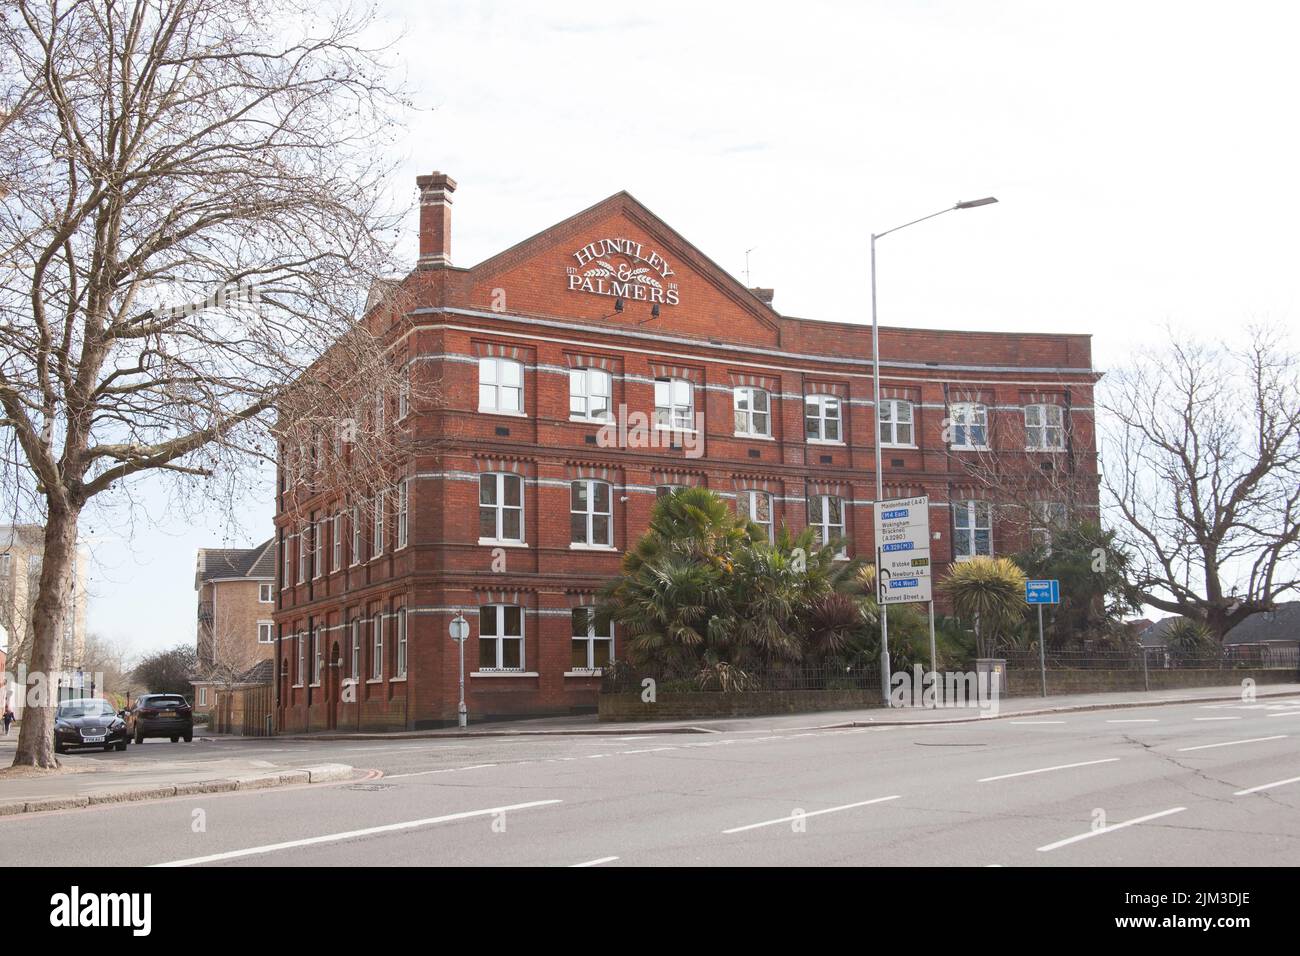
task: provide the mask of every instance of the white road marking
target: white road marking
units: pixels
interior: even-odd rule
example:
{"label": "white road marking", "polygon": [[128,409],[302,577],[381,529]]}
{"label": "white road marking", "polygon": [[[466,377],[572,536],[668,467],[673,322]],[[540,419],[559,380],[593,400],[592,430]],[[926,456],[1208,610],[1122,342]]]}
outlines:
{"label": "white road marking", "polygon": [[976,782],[989,782],[1037,774],[1054,771],[1108,763],[1117,761],[1121,758],[1106,758],[1101,759],[1064,765],[1060,765],[982,778]]}
{"label": "white road marking", "polygon": [[722,834],[731,834],[758,828],[790,822],[801,819],[889,801],[899,799],[902,795],[892,795],[851,804],[796,814],[781,818],[724,830]]}
{"label": "white road marking", "polygon": [[1291,711],[1286,711],[1278,712],[1266,715],[1268,717],[1280,717],[1300,715],[1300,710],[1295,710]]}
{"label": "white road marking", "polygon": [[1031,720],[1020,720],[1018,721],[1007,721],[1011,725],[1056,725],[1068,723],[1063,720],[1043,720],[1039,721]]}
{"label": "white road marking", "polygon": [[651,753],[675,750],[675,747],[657,747],[659,748],[638,749],[623,751],[622,754],[638,754]]}
{"label": "white road marking", "polygon": [[1269,741],[1286,738],[1288,735],[1282,734],[1268,737],[1236,740],[1190,747],[1179,748],[1177,752],[1186,752],[1203,750],[1235,745]]}
{"label": "white road marking", "polygon": [[1203,717],[1193,718],[1194,721],[1227,721],[1244,719],[1239,716],[1224,716],[1222,717]]}
{"label": "white road marking", "polygon": [[570,868],[579,868],[597,866],[606,863],[618,860],[619,856],[610,856],[570,865]]}
{"label": "white road marking", "polygon": [[445,768],[425,771],[385,775],[383,779],[387,780],[398,779],[434,774],[496,767],[498,764],[482,764],[462,767]]}
{"label": "white road marking", "polygon": [[1159,722],[1159,719],[1153,718],[1147,719],[1110,719],[1105,722],[1110,723],[1123,724],[1132,723],[1150,723]]}
{"label": "white road marking", "polygon": [[561,803],[559,798],[462,812],[331,834],[213,854],[152,865],[156,867],[182,867],[277,852],[282,850],[334,842],[377,834],[402,831],[442,823]]}
{"label": "white road marking", "polygon": [[1300,782],[1300,777],[1294,777],[1234,792],[1234,795],[1246,795],[1266,790]]}
{"label": "white road marking", "polygon": [[1164,817],[1184,811],[1186,807],[1176,807],[1167,810],[1092,830],[1088,832],[1037,848],[1038,852],[1046,852],[1087,839],[1152,820]]}

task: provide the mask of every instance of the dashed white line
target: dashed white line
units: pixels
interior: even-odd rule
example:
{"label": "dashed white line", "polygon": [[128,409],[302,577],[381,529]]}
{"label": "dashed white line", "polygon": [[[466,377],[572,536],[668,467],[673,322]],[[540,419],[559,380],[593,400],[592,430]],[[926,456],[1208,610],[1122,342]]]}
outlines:
{"label": "dashed white line", "polygon": [[1153,718],[1147,719],[1107,719],[1107,723],[1121,724],[1138,723],[1150,723],[1159,722],[1159,719]]}
{"label": "dashed white line", "polygon": [[1217,743],[1194,746],[1190,747],[1178,748],[1178,752],[1186,752],[1217,748],[1236,745],[1268,741],[1286,738],[1289,735],[1283,734],[1259,738],[1235,740]]}
{"label": "dashed white line", "polygon": [[1233,795],[1241,796],[1292,784],[1300,782],[1300,776],[1286,779],[1265,784],[1237,791]]}
{"label": "dashed white line", "polygon": [[902,795],[892,795],[850,804],[814,811],[803,812],[780,818],[723,830],[722,834],[731,834],[754,829],[793,821],[821,815],[899,799]]}
{"label": "dashed white line", "polygon": [[569,868],[578,868],[591,867],[618,860],[619,856],[609,856],[575,864],[571,864]]}
{"label": "dashed white line", "polygon": [[1007,721],[1011,725],[1058,725],[1068,723],[1063,720],[1043,720],[1039,721],[1031,720],[1019,720],[1017,721]]}
{"label": "dashed white line", "polygon": [[182,867],[270,853],[288,849],[334,842],[384,833],[397,832],[442,823],[562,803],[561,799],[549,799],[450,814],[343,832],[253,847],[152,865],[158,867]]}
{"label": "dashed white line", "polygon": [[1283,717],[1300,715],[1300,710],[1294,710],[1292,711],[1283,711],[1265,715],[1269,717]]}
{"label": "dashed white line", "polygon": [[659,747],[655,748],[638,749],[622,751],[621,754],[637,754],[652,753],[676,750],[676,747]]}
{"label": "dashed white line", "polygon": [[1240,720],[1244,718],[1238,716],[1224,716],[1220,717],[1198,717],[1192,719],[1195,721],[1225,721]]}
{"label": "dashed white line", "polygon": [[1036,848],[1040,852],[1048,852],[1059,848],[1068,845],[1118,830],[1181,812],[1188,808],[1182,807],[1177,807],[1167,810],[1096,829],[1082,834]]}
{"label": "dashed white line", "polygon": [[1058,765],[1042,768],[998,775],[979,779],[977,782],[989,782],[1049,772],[1108,763],[1117,761],[1121,758],[1107,758],[1064,765]]}

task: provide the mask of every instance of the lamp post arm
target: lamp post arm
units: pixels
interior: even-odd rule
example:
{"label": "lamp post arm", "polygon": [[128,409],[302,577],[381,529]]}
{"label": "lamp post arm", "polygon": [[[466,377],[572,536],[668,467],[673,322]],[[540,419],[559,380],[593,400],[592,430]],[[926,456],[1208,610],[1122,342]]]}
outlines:
{"label": "lamp post arm", "polygon": [[873,234],[871,239],[875,240],[908,227],[928,220],[955,210],[960,206],[955,205],[936,212],[897,226],[880,233]]}

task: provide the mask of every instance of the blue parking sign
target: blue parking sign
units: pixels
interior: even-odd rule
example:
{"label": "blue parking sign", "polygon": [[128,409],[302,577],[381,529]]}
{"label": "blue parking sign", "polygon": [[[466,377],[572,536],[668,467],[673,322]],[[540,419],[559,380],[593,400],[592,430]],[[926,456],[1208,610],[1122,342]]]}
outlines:
{"label": "blue parking sign", "polygon": [[1026,580],[1025,585],[1025,600],[1027,604],[1060,604],[1059,585],[1059,579],[1041,579],[1039,580]]}

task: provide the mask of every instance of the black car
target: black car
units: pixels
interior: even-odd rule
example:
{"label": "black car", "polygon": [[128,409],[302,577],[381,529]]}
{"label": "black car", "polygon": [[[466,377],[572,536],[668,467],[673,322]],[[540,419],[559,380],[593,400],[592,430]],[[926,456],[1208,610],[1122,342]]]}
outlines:
{"label": "black car", "polygon": [[139,745],[148,737],[167,737],[174,743],[183,737],[186,742],[191,742],[193,735],[193,715],[192,708],[183,696],[176,694],[145,694],[139,696],[126,714],[129,735]]}
{"label": "black car", "polygon": [[126,750],[128,740],[126,722],[107,700],[96,698],[80,698],[63,701],[59,704],[55,717],[54,744],[56,752],[62,754],[73,748],[97,747],[106,751],[115,748],[119,751]]}

